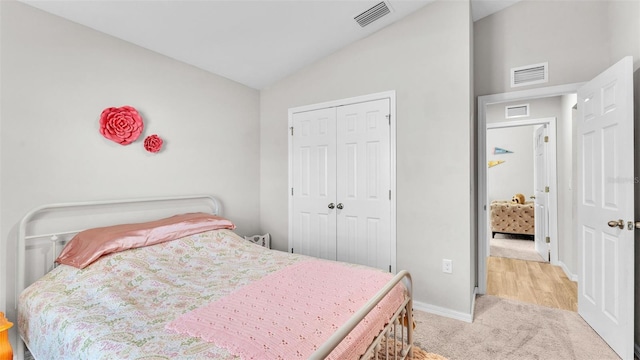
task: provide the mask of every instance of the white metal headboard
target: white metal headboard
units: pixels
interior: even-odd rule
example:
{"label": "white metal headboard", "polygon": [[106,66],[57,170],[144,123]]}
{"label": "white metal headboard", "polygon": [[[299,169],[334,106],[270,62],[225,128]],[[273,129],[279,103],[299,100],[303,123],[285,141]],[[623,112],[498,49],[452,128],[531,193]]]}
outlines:
{"label": "white metal headboard", "polygon": [[26,244],[27,240],[45,238],[47,237],[52,238],[54,248],[57,236],[77,233],[85,229],[63,231],[51,233],[27,235],[27,226],[32,219],[37,215],[45,211],[60,209],[92,207],[108,206],[130,204],[148,204],[166,202],[177,202],[195,200],[203,200],[208,202],[213,214],[220,215],[222,210],[220,203],[213,195],[191,195],[189,196],[159,197],[100,201],[94,201],[63,203],[48,204],[37,207],[28,212],[20,221],[18,231],[16,268],[16,308],[17,306],[17,297],[26,288],[25,280],[26,262],[25,258]]}

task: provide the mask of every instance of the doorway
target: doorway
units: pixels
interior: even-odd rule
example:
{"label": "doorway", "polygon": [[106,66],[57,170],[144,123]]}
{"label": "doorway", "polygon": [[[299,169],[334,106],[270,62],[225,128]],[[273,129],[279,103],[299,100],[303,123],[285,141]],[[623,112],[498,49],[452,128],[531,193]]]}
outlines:
{"label": "doorway", "polygon": [[[489,224],[490,206],[487,189],[488,162],[486,129],[488,124],[487,117],[491,105],[501,104],[504,110],[504,104],[514,102],[526,103],[534,100],[575,94],[582,83],[573,84],[483,96],[478,98],[478,128],[483,130],[478,132],[478,254],[478,293],[485,294],[487,290],[488,259],[490,252],[490,241],[491,233]],[[550,264],[560,266],[572,281],[578,280],[575,272],[570,271],[569,267],[575,265],[571,258],[569,266],[558,258],[558,230],[557,221],[550,217]],[[569,173],[573,173],[572,161],[564,159],[558,162],[557,168],[570,169]],[[558,213],[562,216],[568,216],[570,222],[573,209],[569,206],[559,207]],[[560,182],[558,186],[573,189],[573,177]],[[568,143],[562,139],[558,142],[560,146],[567,146],[572,150],[572,142]],[[565,224],[562,229],[573,231],[572,227]],[[555,198],[552,193],[557,192],[557,188],[553,189],[550,187],[551,198]],[[563,196],[573,191],[572,190],[557,193]],[[568,235],[566,243],[571,244],[572,235]],[[566,131],[562,131],[562,137],[566,137]],[[537,116],[531,112],[531,117]],[[561,202],[566,205],[566,199]]]}
{"label": "doorway", "polygon": [[[548,189],[557,189],[556,179],[557,127],[555,117],[550,118],[519,120],[503,120],[503,116],[497,117],[495,111],[490,111],[486,131],[488,161],[487,184],[487,193],[489,208],[489,219],[487,225],[490,229],[489,243],[489,256],[511,258],[528,261],[549,262],[551,232],[557,238],[558,211],[557,192],[548,193]],[[558,98],[535,100],[532,105],[537,108],[543,105],[553,111],[560,103]],[[511,105],[496,104],[488,108],[507,108]]]}
{"label": "doorway", "polygon": [[[489,158],[487,165],[487,192],[489,208],[489,256],[487,260],[487,294],[563,310],[577,311],[577,283],[570,280],[561,268],[549,263],[551,253],[561,248],[562,239],[557,235],[562,233],[558,226],[558,198],[572,189],[559,186],[558,179],[562,169],[558,170],[557,161],[563,157],[571,158],[571,110],[577,98],[574,94],[533,99],[528,99],[526,104],[534,117],[541,114],[555,117],[528,119],[532,116],[522,116],[519,120],[510,119],[505,114],[513,102],[491,104],[487,108],[486,143],[486,153]],[[567,154],[557,151],[558,142],[569,143]],[[515,193],[524,193],[527,202],[516,199]],[[551,252],[550,239],[556,240]],[[558,132],[558,122],[569,123],[561,125]]]}

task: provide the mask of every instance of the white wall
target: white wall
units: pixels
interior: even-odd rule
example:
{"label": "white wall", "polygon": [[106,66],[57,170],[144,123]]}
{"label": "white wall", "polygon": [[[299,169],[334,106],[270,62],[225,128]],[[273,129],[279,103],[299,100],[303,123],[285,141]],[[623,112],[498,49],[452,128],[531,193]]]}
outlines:
{"label": "white wall", "polygon": [[[471,67],[469,2],[455,1],[437,1],[402,20],[317,62],[261,92],[261,223],[263,231],[272,233],[275,248],[286,250],[288,229],[287,148],[287,108],[390,90],[397,91],[397,269],[407,269],[412,273],[415,287],[415,300],[461,314],[470,314],[471,296],[470,291],[475,283],[475,269],[471,269],[472,235],[471,223],[472,153],[470,142],[472,138],[470,73]],[[453,274],[441,273],[442,258],[453,259]]]}
{"label": "white wall", "polygon": [[[227,216],[237,222],[239,234],[259,231],[259,95],[258,91],[54,16],[18,2],[1,1],[1,101],[1,207],[0,311],[13,310],[13,294],[5,294],[5,275],[13,281],[16,224],[27,211],[39,205],[56,202],[210,193],[221,199]],[[98,119],[104,107],[134,105],[143,115],[146,127],[143,136],[157,133],[166,140],[165,150],[155,155],[144,151],[141,140],[128,146],[121,146],[105,139],[98,133]]]}
{"label": "white wall", "polygon": [[[502,160],[506,162],[487,169],[487,191],[489,203],[494,200],[510,200],[517,193],[523,193],[527,202],[534,193],[534,158],[533,143],[534,125],[491,129],[487,131],[487,160]],[[510,150],[514,153],[502,154],[494,154],[494,147]]]}
{"label": "white wall", "polygon": [[[592,78],[609,66],[609,46],[607,8],[608,1],[536,1],[526,0],[517,3],[499,12],[484,18],[474,23],[475,36],[474,57],[475,75],[475,95],[479,96],[527,89],[532,88],[581,82]],[[549,83],[515,88],[510,88],[509,68],[539,63],[549,62]]]}
{"label": "white wall", "polygon": [[608,9],[607,13],[609,27],[610,61],[612,64],[626,56],[631,55],[634,57],[634,70],[640,70],[640,1],[634,0],[607,1]]}

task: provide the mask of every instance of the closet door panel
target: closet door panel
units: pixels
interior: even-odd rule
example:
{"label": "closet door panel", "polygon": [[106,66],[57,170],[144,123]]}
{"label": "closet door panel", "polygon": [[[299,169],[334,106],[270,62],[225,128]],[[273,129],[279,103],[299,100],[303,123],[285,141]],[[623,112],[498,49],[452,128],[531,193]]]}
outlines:
{"label": "closet door panel", "polygon": [[337,260],[361,264],[388,270],[390,265],[390,248],[391,244],[390,227],[391,202],[389,198],[390,182],[390,129],[388,117],[390,110],[390,103],[388,99],[373,101],[338,107],[336,116],[337,144],[337,191],[336,202],[342,204],[343,209],[337,209]]}
{"label": "closet door panel", "polygon": [[293,252],[327,259],[336,260],[336,222],[335,209],[330,209],[328,204],[335,203],[336,185],[336,145],[335,128],[336,124],[335,109],[323,109],[293,114],[293,193]]}

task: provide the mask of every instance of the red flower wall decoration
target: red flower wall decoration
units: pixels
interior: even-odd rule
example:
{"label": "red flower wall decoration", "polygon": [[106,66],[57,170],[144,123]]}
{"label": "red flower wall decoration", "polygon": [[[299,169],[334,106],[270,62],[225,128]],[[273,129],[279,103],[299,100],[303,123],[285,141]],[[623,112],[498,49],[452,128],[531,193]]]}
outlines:
{"label": "red flower wall decoration", "polygon": [[144,126],[142,118],[136,109],[130,106],[124,106],[117,108],[113,107],[107,108],[102,112],[100,119],[100,133],[106,138],[122,145],[127,145],[135,141],[141,134]]}
{"label": "red flower wall decoration", "polygon": [[154,134],[145,138],[144,143],[144,148],[148,151],[154,153],[156,153],[160,151],[162,147],[163,143],[163,141],[160,137],[155,134]]}

